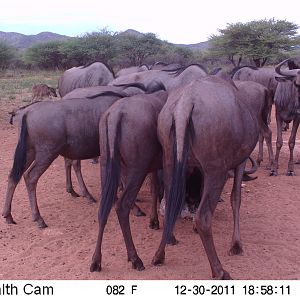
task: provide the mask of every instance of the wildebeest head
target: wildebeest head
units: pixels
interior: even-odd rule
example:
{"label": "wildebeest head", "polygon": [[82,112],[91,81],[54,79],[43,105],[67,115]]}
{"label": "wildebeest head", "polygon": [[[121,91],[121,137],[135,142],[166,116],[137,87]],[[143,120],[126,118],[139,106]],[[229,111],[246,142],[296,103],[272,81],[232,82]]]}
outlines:
{"label": "wildebeest head", "polygon": [[300,69],[294,69],[290,70],[286,69],[282,70],[282,66],[287,62],[288,62],[288,58],[280,63],[275,67],[275,71],[280,75],[283,77],[276,77],[277,82],[285,83],[289,83],[289,84],[292,90],[293,88],[293,93],[294,97],[291,97],[294,99],[290,99],[288,100],[293,101],[295,102],[295,106],[297,110],[297,114],[300,114]]}

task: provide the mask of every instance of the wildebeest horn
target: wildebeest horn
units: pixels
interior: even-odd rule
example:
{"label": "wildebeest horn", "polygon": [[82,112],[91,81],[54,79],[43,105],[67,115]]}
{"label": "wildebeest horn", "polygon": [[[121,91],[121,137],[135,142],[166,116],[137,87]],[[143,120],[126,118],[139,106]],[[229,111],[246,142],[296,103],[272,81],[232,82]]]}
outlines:
{"label": "wildebeest horn", "polygon": [[281,70],[282,65],[286,63],[289,59],[287,59],[281,62],[275,67],[275,71],[280,75],[285,76],[296,76],[297,74],[300,70],[300,69],[285,70]]}

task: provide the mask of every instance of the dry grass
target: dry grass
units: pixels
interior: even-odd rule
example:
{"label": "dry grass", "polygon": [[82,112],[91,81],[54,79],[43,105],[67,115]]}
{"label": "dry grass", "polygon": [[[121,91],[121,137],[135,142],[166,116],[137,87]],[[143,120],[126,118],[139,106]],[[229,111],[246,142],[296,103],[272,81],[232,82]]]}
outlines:
{"label": "dry grass", "polygon": [[8,104],[12,102],[29,102],[31,99],[31,89],[34,84],[43,83],[53,87],[57,87],[58,79],[63,72],[57,71],[38,71],[16,70],[9,70],[4,73],[0,73],[0,102]]}
{"label": "dry grass", "polygon": [[1,127],[6,126],[5,124],[9,124],[9,117],[8,112],[9,112],[19,107],[27,104],[31,101],[32,97],[32,88],[34,84],[43,83],[53,87],[57,87],[58,80],[62,73],[61,71],[41,71],[19,70],[10,70],[0,73],[0,121]]}

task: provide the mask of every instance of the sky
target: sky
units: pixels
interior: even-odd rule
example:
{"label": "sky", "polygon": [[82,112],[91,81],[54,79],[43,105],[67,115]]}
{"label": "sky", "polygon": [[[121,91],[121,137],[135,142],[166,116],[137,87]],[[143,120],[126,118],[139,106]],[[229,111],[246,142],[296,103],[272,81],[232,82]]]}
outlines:
{"label": "sky", "polygon": [[240,0],[204,0],[172,0],[104,0],[14,0],[2,1],[0,7],[0,31],[22,33],[28,35],[46,31],[71,36],[80,36],[88,32],[99,31],[105,28],[110,31],[117,32],[133,29],[144,33],[151,32],[156,34],[160,39],[179,44],[191,44],[206,41],[212,34],[218,34],[218,29],[223,29],[229,24],[240,22],[244,23],[249,21],[274,18],[278,20],[285,20],[300,25],[300,19],[299,14],[300,0],[279,1],[275,0],[250,0],[246,1]]}

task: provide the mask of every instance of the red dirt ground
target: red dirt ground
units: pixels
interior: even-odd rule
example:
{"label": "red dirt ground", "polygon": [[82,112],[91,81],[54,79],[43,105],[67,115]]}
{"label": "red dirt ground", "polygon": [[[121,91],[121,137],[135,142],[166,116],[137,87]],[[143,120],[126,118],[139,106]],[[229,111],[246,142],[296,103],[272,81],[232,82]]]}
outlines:
{"label": "red dirt ground", "polygon": [[[211,279],[210,267],[199,236],[193,232],[191,220],[179,219],[174,232],[180,244],[167,247],[165,264],[161,266],[151,266],[151,261],[160,241],[162,230],[155,231],[148,228],[149,217],[139,217],[131,216],[131,223],[135,244],[146,269],[141,272],[132,269],[128,262],[124,243],[114,210],[112,210],[104,235],[102,273],[89,273],[89,267],[94,249],[98,230],[97,219],[98,204],[89,204],[83,197],[75,199],[65,192],[64,165],[60,156],[39,180],[37,195],[41,213],[49,227],[41,231],[31,220],[31,214],[27,194],[23,179],[16,189],[12,210],[17,225],[7,225],[2,217],[0,221],[0,280],[15,279]],[[258,180],[247,182],[242,192],[241,229],[244,252],[242,256],[228,256],[233,224],[229,196],[232,183],[231,179],[227,184],[222,195],[225,202],[219,204],[215,212],[213,229],[216,248],[220,259],[224,267],[234,279],[300,279],[300,216],[300,165],[295,165],[296,177],[286,177],[288,153],[287,142],[290,132],[284,134],[284,144],[280,158],[279,177],[269,177],[265,168],[266,160],[257,172]],[[11,109],[2,105],[0,109],[0,179],[1,209],[6,191],[7,177],[10,170],[17,139],[17,128],[8,124],[7,112]],[[83,175],[92,194],[99,200],[99,165],[93,165],[86,160],[83,164]],[[140,207],[150,215],[150,193],[148,187],[144,186],[138,197],[142,200]],[[296,142],[295,156],[298,160],[300,154],[299,141]],[[274,141],[276,130],[274,130],[275,120],[272,124]],[[79,191],[75,180],[75,190]]]}

